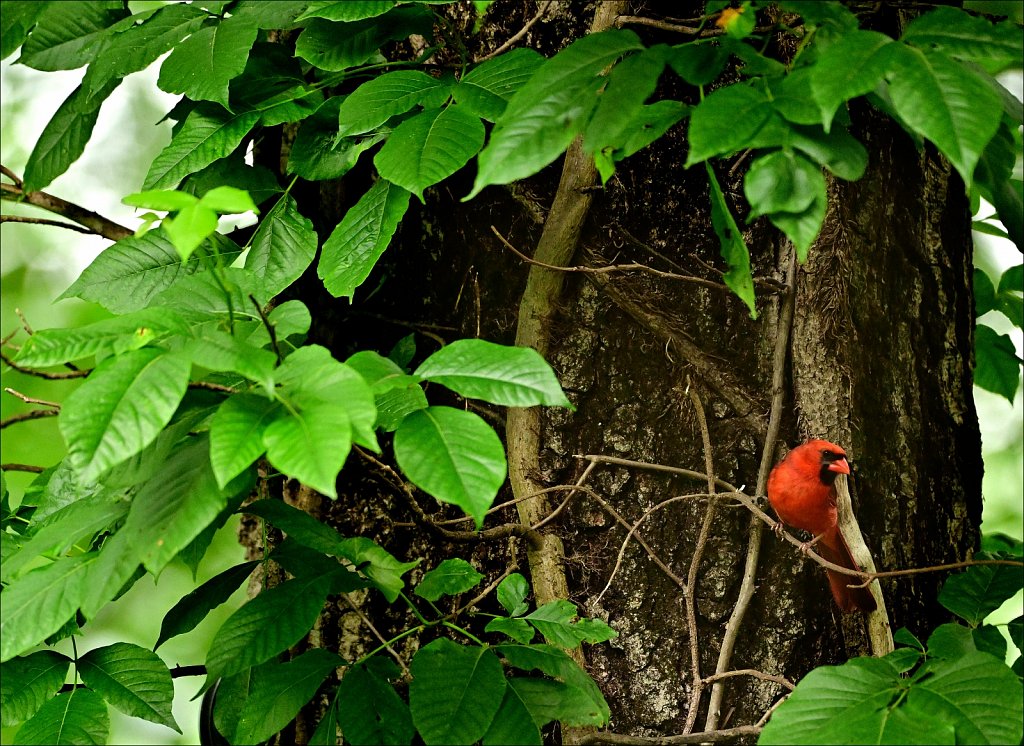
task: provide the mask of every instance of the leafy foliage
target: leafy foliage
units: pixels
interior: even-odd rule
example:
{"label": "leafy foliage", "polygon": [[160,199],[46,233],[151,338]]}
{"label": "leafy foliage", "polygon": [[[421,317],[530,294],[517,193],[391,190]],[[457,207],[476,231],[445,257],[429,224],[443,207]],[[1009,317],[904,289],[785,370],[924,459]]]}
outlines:
{"label": "leafy foliage", "polygon": [[[615,630],[560,599],[530,610],[527,579],[512,573],[496,589],[499,613],[484,628],[502,641],[485,644],[436,606],[475,589],[484,579],[468,560],[453,558],[426,572],[407,596],[407,577],[416,567],[363,536],[348,537],[281,501],[241,502],[272,471],[336,500],[338,477],[354,450],[393,457],[404,486],[461,508],[480,530],[506,477],[505,447],[484,418],[451,405],[451,395],[501,406],[572,406],[550,367],[537,352],[470,338],[446,344],[410,370],[412,352],[357,350],[344,363],[306,340],[312,318],[302,302],[284,299],[317,258],[316,274],[329,294],[353,303],[403,225],[413,194],[421,201],[473,163],[476,177],[465,200],[540,172],[579,137],[605,183],[620,163],[687,119],[687,167],[703,164],[709,183],[709,216],[725,262],[724,281],[756,319],[757,307],[750,257],[737,216],[771,221],[806,260],[826,216],[828,178],[859,179],[867,167],[867,151],[848,129],[850,101],[864,97],[920,143],[928,141],[950,161],[972,196],[989,199],[1016,245],[1023,247],[1020,186],[1008,164],[1020,153],[1020,111],[1002,97],[992,75],[1022,62],[1020,30],[944,6],[918,16],[899,39],[858,28],[857,16],[837,3],[778,3],[802,19],[783,32],[801,36],[800,52],[786,64],[766,56],[755,33],[754,2],[722,12],[723,38],[647,47],[634,31],[615,29],[583,37],[548,59],[522,48],[440,72],[421,63],[451,36],[427,2],[239,2],[169,4],[132,13],[123,2],[4,3],[0,52],[39,70],[87,69],[83,79],[43,129],[26,167],[25,190],[43,190],[83,154],[104,102],[124,77],[160,59],[159,88],[184,96],[167,115],[175,130],[127,204],[148,210],[142,230],[106,249],[61,296],[100,303],[113,317],[77,328],[41,330],[22,345],[15,362],[38,368],[76,363],[89,377],[63,401],[59,422],[69,453],[59,465],[43,472],[5,533],[2,613],[3,725],[20,725],[19,743],[102,743],[108,735],[107,705],[174,729],[170,673],[156,653],[123,642],[91,650],[74,660],[81,683],[61,692],[70,659],[36,645],[73,633],[147,572],[156,575],[177,557],[195,569],[215,529],[238,510],[288,535],[269,556],[228,569],[181,599],[165,617],[157,644],[192,630],[254,572],[275,563],[290,576],[253,598],[221,625],[206,661],[206,689],[218,692],[213,722],[232,743],[261,742],[283,729],[320,689],[333,701],[312,742],[334,744],[338,724],[351,743],[541,743],[540,728],[555,719],[569,725],[604,726],[611,714],[598,687],[564,650],[611,640]],[[761,742],[1020,741],[1020,680],[999,661],[1000,643],[980,621],[1022,583],[1014,573],[976,568],[948,582],[940,600],[967,623],[936,629],[926,645],[811,673],[765,728]],[[431,634],[412,659],[407,698],[395,684],[402,674],[378,649],[353,662],[318,648],[281,660],[314,627],[326,600],[368,588],[409,610],[419,622],[396,637]],[[298,179],[327,182],[372,165],[373,179],[322,242],[293,187]],[[1021,365],[1007,337],[980,323],[976,337],[976,381],[1013,401]],[[998,279],[975,275],[976,313],[1000,312],[1022,328],[1021,266]],[[285,125],[297,131],[284,171],[296,178],[285,187],[265,168],[245,165],[246,150],[269,128]],[[720,165],[751,153],[741,204],[719,184]],[[245,246],[217,232],[221,215],[262,216]],[[389,61],[380,50],[414,33],[428,44],[420,60]],[[688,101],[658,97],[664,75],[694,93]],[[294,32],[294,57],[266,34],[278,28]],[[740,61],[740,80],[722,76],[731,57]]]}

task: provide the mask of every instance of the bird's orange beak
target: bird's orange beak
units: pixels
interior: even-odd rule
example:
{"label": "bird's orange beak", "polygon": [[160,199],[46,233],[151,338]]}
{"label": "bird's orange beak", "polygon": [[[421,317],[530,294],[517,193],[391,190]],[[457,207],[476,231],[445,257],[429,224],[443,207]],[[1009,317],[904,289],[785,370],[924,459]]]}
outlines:
{"label": "bird's orange beak", "polygon": [[827,468],[830,471],[850,475],[850,468],[848,462],[844,457],[832,462]]}

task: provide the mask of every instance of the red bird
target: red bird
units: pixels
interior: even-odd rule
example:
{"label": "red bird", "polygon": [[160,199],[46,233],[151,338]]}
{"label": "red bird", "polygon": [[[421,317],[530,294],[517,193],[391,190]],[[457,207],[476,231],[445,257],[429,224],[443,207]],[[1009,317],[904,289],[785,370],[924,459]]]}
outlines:
{"label": "red bird", "polygon": [[[811,440],[794,449],[771,471],[767,486],[768,499],[781,521],[787,525],[810,532],[815,536],[816,550],[827,561],[852,570],[860,570],[853,558],[846,541],[837,525],[837,494],[834,484],[838,474],[851,474],[845,451],[841,447],[824,440]],[[825,568],[836,604],[844,612],[873,612],[877,607],[875,599],[867,588],[851,588],[848,584],[860,582],[855,576],[845,575]]]}

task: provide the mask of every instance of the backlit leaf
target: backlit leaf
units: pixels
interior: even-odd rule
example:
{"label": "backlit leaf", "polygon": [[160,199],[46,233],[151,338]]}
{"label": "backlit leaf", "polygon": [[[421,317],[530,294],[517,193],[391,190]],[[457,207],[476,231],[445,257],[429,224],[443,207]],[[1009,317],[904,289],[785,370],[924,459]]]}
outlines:
{"label": "backlit leaf", "polygon": [[162,63],[158,84],[161,90],[171,93],[182,93],[192,100],[204,100],[216,102],[228,109],[228,82],[243,72],[250,51],[258,32],[257,26],[243,16],[234,16],[204,27],[176,46],[168,58]]}

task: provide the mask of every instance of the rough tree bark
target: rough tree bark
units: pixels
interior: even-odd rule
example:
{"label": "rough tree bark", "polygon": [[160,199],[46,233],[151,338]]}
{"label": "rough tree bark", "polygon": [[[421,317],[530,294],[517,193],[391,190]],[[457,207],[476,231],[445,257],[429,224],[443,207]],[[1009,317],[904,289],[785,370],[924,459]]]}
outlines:
{"label": "rough tree bark", "polygon": [[[795,272],[792,335],[785,347],[780,433],[770,461],[807,436],[824,436],[846,446],[855,466],[857,514],[879,570],[965,559],[977,544],[980,519],[980,439],[971,391],[972,328],[970,215],[959,177],[930,147],[921,152],[896,127],[865,107],[854,107],[854,132],[871,152],[868,171],[859,183],[832,183],[826,225],[808,261]],[[589,465],[580,455],[593,454],[706,471],[698,402],[706,415],[714,474],[752,493],[758,482],[773,393],[773,369],[791,249],[763,219],[745,232],[758,284],[758,321],[719,282],[723,266],[711,225],[706,174],[699,167],[685,171],[685,123],[625,163],[606,188],[562,195],[593,202],[582,218],[582,238],[571,265],[635,262],[713,282],[684,282],[641,273],[566,274],[558,308],[540,321],[551,347],[545,351],[578,411],[539,411],[539,468],[524,476],[534,488],[573,484]],[[694,576],[695,629],[690,626],[683,591],[709,500],[678,500],[652,514],[638,530],[605,594],[627,531],[610,510],[631,524],[667,497],[708,491],[705,481],[603,462],[590,471],[586,487],[542,534],[563,545],[569,598],[590,614],[604,617],[620,634],[615,641],[585,650],[586,662],[612,707],[612,732],[650,736],[670,735],[704,723],[725,727],[755,723],[785,690],[779,683],[750,675],[727,679],[719,692],[720,714],[706,719],[710,683],[692,714],[695,649],[703,678],[716,671],[725,626],[736,603],[752,536],[749,511],[719,499]],[[419,360],[443,342],[474,336],[511,344],[530,267],[503,246],[490,227],[530,255],[543,233],[564,165],[560,161],[526,183],[492,188],[463,205],[473,174],[463,173],[411,212],[354,307],[326,296],[314,275],[299,283],[297,293],[314,311],[313,342],[328,345],[339,359],[366,346],[386,353],[401,338],[416,330]],[[753,669],[796,681],[812,667],[868,652],[864,617],[837,613],[821,570],[765,531],[751,604],[738,629],[730,669]],[[349,535],[368,535],[403,560],[422,557],[425,570],[446,556],[463,556],[493,580],[513,566],[528,574],[528,540],[452,541],[424,524],[382,466],[353,455],[343,473],[336,503],[274,481],[267,485]],[[385,635],[408,620],[370,594],[324,612],[312,644],[328,646],[350,659],[378,645],[363,617]],[[891,623],[922,633],[945,617],[934,598],[943,575],[930,574],[883,582]],[[553,3],[520,43],[550,55],[587,31],[595,15],[595,2]],[[324,239],[369,182],[365,171],[317,192],[296,192]],[[498,0],[487,16],[494,25],[470,42],[470,54],[483,54],[516,33],[543,3]],[[744,221],[743,155],[714,165],[739,224]],[[703,3],[629,3],[626,13],[697,16]],[[902,21],[899,9],[882,8],[864,24],[892,32]],[[686,40],[665,31],[635,27],[647,44]],[[459,515],[419,495],[418,506],[435,520]],[[664,94],[695,103],[696,92],[673,80]],[[496,523],[518,520],[511,507],[493,518]],[[408,657],[417,643],[409,638],[396,651]],[[638,544],[641,538],[673,578]],[[499,428],[505,413],[487,411]],[[242,537],[255,550],[259,535]],[[279,160],[266,140],[262,152]],[[456,28],[466,23],[451,9]]]}

